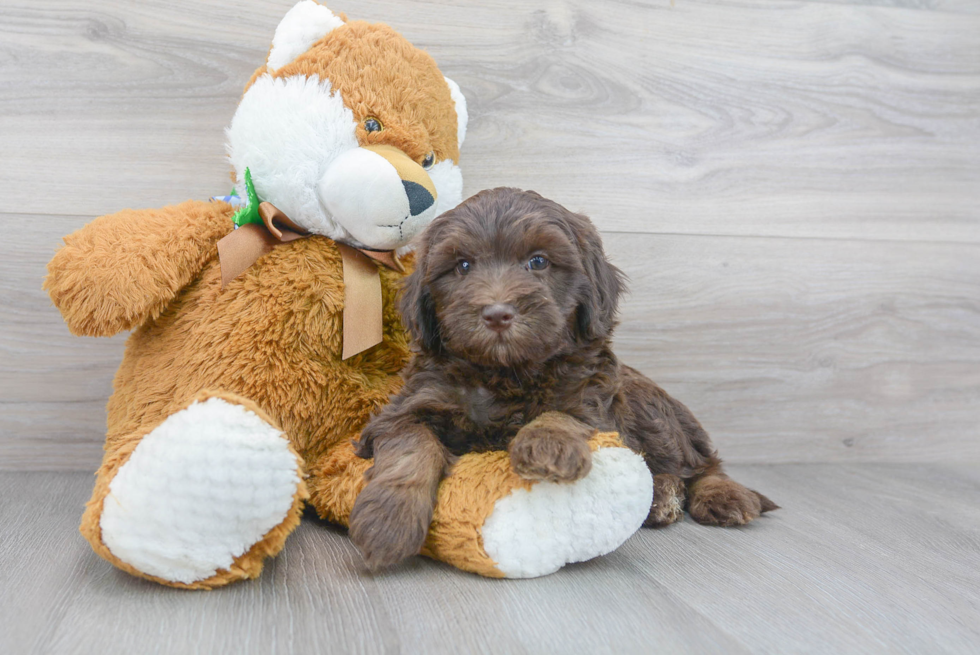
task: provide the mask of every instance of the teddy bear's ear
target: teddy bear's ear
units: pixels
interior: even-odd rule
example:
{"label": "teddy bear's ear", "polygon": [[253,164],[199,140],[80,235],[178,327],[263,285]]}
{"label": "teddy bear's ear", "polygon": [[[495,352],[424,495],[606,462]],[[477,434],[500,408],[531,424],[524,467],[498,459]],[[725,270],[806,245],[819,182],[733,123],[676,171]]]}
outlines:
{"label": "teddy bear's ear", "polygon": [[444,78],[449,87],[456,111],[458,131],[457,133],[458,139],[458,146],[462,146],[466,135],[466,131],[468,120],[466,101],[458,85],[454,81],[447,77]]}
{"label": "teddy bear's ear", "polygon": [[343,20],[334,14],[326,7],[311,0],[303,0],[291,8],[276,28],[267,62],[267,68],[272,72],[289,63],[305,52],[315,43],[332,30],[344,24]]}

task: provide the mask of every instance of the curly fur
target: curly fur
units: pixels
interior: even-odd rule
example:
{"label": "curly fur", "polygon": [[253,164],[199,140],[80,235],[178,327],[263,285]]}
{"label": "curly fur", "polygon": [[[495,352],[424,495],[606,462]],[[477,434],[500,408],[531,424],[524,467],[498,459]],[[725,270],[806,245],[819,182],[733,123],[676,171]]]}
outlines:
{"label": "curly fur", "polygon": [[[610,348],[624,276],[605,257],[599,234],[588,219],[532,192],[498,189],[482,192],[435,220],[424,234],[418,249],[417,268],[409,278],[401,302],[402,313],[419,349],[404,373],[405,386],[363,431],[357,453],[376,457],[370,480],[351,517],[352,538],[375,566],[389,565],[420,546],[420,534],[408,528],[431,517],[431,497],[452,456],[508,448],[515,470],[525,478],[573,481],[587,474],[591,457],[586,442],[595,431],[618,431],[626,445],[643,455],[659,486],[647,525],[663,525],[678,519],[682,502],[698,522],[721,525],[741,525],[776,507],[770,500],[726,477],[710,437],[688,409],[639,372],[619,362]],[[506,329],[493,328],[488,310],[504,306],[511,319]],[[534,256],[545,257],[548,266],[538,270],[529,263]]]}

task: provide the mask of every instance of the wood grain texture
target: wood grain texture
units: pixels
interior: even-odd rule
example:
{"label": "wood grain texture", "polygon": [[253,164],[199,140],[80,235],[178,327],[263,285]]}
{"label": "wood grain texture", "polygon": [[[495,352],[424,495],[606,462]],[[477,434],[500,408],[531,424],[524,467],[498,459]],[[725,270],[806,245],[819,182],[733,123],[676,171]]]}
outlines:
{"label": "wood grain texture", "polygon": [[[618,352],[685,402],[702,418],[729,462],[980,460],[980,39],[978,5],[961,0],[757,1],[748,0],[627,2],[464,0],[435,5],[374,0],[332,7],[355,18],[387,21],[433,54],[469,97],[471,122],[463,154],[467,193],[502,183],[536,189],[592,216],[603,229],[611,257],[634,279],[617,342]],[[0,469],[93,469],[100,459],[105,405],[126,335],[104,340],[72,338],[39,286],[46,263],[62,237],[100,213],[206,197],[229,188],[222,136],[250,71],[263,59],[274,27],[293,0],[239,2],[234,12],[212,1],[69,0],[41,5],[18,0],[0,5],[0,223],[13,237],[0,247]]]}
{"label": "wood grain texture", "polygon": [[961,13],[972,14],[980,14],[980,6],[971,0],[804,0],[808,2],[816,2],[846,5],[862,5],[921,11]]}
{"label": "wood grain texture", "polygon": [[735,467],[738,480],[772,495],[784,508],[772,516],[772,523],[758,523],[741,530],[679,531],[653,549],[635,537],[617,553],[670,589],[693,610],[710,616],[716,625],[757,652],[850,652],[967,653],[978,649],[980,634],[976,616],[980,595],[980,511],[974,500],[980,481],[976,466],[828,466]]}
{"label": "wood grain texture", "polygon": [[[980,226],[975,209],[980,190],[980,16],[949,11],[922,11],[938,2],[841,4],[814,2],[617,2],[555,1],[532,4],[500,0],[422,6],[386,0],[334,6],[356,18],[387,21],[432,53],[470,98],[472,123],[464,153],[468,192],[503,184],[534,188],[593,213],[603,229],[651,232],[979,241]],[[293,0],[239,3],[233,13],[214,3],[98,0],[44,5],[19,2],[0,7],[0,32],[9,54],[0,68],[0,171],[8,212],[94,215],[129,206],[154,206],[225,191],[228,183],[221,138],[247,76],[263,60],[275,23]]]}
{"label": "wood grain texture", "polygon": [[[631,277],[630,292],[624,299],[615,349],[623,360],[643,371],[688,405],[702,421],[729,462],[870,461],[980,460],[980,245],[606,233],[608,255]],[[85,222],[79,217],[42,217],[29,225],[24,216],[25,243],[0,244],[0,277],[11,285],[0,289],[0,306],[7,307],[6,329],[0,333],[0,408],[0,468],[94,469],[101,457],[105,406],[125,338],[95,339],[72,337],[40,287],[45,263],[62,235]]]}
{"label": "wood grain texture", "polygon": [[975,652],[980,646],[980,630],[975,619],[980,595],[980,474],[975,467],[941,465],[791,465],[733,467],[734,476],[774,497],[784,508],[743,529],[705,528],[689,520],[662,530],[642,530],[613,554],[536,580],[488,581],[418,557],[389,574],[369,575],[361,570],[359,556],[342,530],[307,519],[259,579],[211,592],[181,592],[129,577],[93,555],[75,527],[93,479],[82,473],[0,473],[0,522],[9,536],[0,542],[0,584],[11,593],[0,594],[0,651],[7,653],[284,653],[337,652],[378,653],[600,653]]}
{"label": "wood grain texture", "polygon": [[[76,529],[101,453],[105,404],[126,338],[74,339],[40,288],[44,267],[62,237],[100,213],[208,197],[229,188],[222,134],[251,71],[263,60],[275,26],[293,0],[246,0],[235,5],[185,0],[63,0],[42,4],[11,0],[0,7],[0,223],[8,237],[0,242],[0,535],[0,653],[283,653],[978,652],[980,636],[980,209],[980,3],[964,0],[601,0],[455,0],[451,3],[331,2],[353,18],[388,22],[431,53],[469,98],[471,120],[463,157],[467,193],[502,184],[533,188],[593,217],[603,230],[609,254],[633,279],[617,340],[617,352],[690,406],[710,430],[737,479],[771,496],[785,508],[742,530],[709,529],[687,521],[660,531],[642,531],[609,556],[534,581],[487,581],[420,558],[386,575],[367,575],[344,531],[307,518],[259,580],[208,593],[178,592],[129,577],[94,556]],[[11,473],[11,469],[81,469],[87,472]],[[738,465],[753,462],[833,462],[771,466]]]}
{"label": "wood grain texture", "polygon": [[980,460],[980,249],[976,245],[751,238],[614,235],[606,235],[607,249],[633,280],[616,339],[617,352],[688,405],[706,426],[725,459],[743,462]]}

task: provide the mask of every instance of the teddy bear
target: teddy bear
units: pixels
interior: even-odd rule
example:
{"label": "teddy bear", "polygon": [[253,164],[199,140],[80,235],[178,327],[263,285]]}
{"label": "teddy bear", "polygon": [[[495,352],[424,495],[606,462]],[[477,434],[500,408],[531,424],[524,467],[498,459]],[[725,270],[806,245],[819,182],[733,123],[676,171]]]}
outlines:
{"label": "teddy bear", "polygon": [[[435,216],[461,202],[460,147],[466,135],[467,107],[458,85],[443,76],[433,59],[386,25],[349,20],[312,0],[303,0],[288,11],[276,29],[266,62],[251,77],[225,135],[236,192],[231,196],[101,216],[68,237],[49,264],[45,287],[73,334],[100,337],[131,330],[108,404],[104,457],[79,528],[96,553],[128,573],[178,588],[212,588],[260,574],[264,559],[278,553],[309,502],[323,518],[345,525],[371,462],[356,457],[352,443],[371,414],[401,386],[400,371],[410,356],[410,344],[395,305],[400,282],[411,267],[410,242]],[[534,577],[609,552],[639,528],[651,507],[652,481],[642,458],[622,446],[615,434],[597,434],[591,443],[595,456],[591,475],[573,484],[525,481],[512,472],[506,452],[475,454],[461,458],[443,484],[423,554],[471,572],[492,577]]]}

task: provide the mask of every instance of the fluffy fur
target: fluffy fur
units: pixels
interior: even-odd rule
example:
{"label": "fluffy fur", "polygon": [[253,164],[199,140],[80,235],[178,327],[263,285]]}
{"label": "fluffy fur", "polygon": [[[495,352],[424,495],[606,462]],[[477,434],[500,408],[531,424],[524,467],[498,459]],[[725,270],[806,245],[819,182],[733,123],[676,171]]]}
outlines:
{"label": "fluffy fur", "polygon": [[[126,571],[175,586],[204,588],[259,574],[264,557],[277,553],[296,522],[309,489],[318,512],[344,521],[346,511],[335,503],[360,485],[362,471],[341,464],[354,456],[347,445],[370,416],[401,385],[397,374],[409,357],[407,338],[393,300],[402,274],[382,268],[383,343],[347,360],[341,358],[344,289],[341,258],[334,241],[317,235],[277,247],[222,289],[216,243],[233,229],[231,205],[194,201],[159,209],[129,210],[98,218],[69,237],[49,264],[45,287],[75,335],[107,336],[132,329],[109,403],[105,455],[80,528],[96,552]],[[258,69],[228,130],[230,158],[238,179],[249,166],[259,194],[315,233],[343,239],[349,233],[323,213],[316,183],[337,154],[371,144],[401,147],[421,173],[426,154],[435,152],[440,207],[449,208],[460,196],[458,99],[432,59],[387,26],[344,22],[319,5],[305,0],[287,15],[276,34],[268,65]],[[260,418],[285,441],[310,477],[295,484],[291,503],[269,527],[261,520],[245,532],[234,526],[224,534],[196,535],[190,518],[167,529],[187,531],[176,537],[201,540],[201,558],[185,548],[182,561],[161,564],[134,535],[158,520],[152,508],[139,521],[121,520],[120,507],[110,501],[106,540],[102,535],[104,511],[117,474],[124,473],[116,487],[166,508],[170,480],[184,471],[144,470],[139,458],[127,468],[149,434],[153,443],[180,442],[193,427],[174,417],[192,417],[202,430],[207,422],[195,402],[217,397]],[[214,485],[196,497],[189,508],[202,516],[230,501],[247,516],[260,496],[261,481],[242,476],[244,469],[202,450],[185,454],[201,459],[193,474]],[[245,437],[242,426],[225,422],[219,441]],[[368,115],[384,120],[385,130],[367,134],[362,123]],[[156,485],[162,498],[144,496],[143,484]],[[170,469],[186,466],[170,457]]]}
{"label": "fluffy fur", "polygon": [[539,482],[529,489],[519,489],[498,501],[482,529],[484,548],[507,577],[536,577],[554,572],[568,562],[576,562],[610,552],[620,545],[625,535],[632,535],[641,525],[649,509],[653,495],[652,480],[641,458],[624,447],[597,447],[594,439],[587,443],[593,464],[590,474],[572,483]]}
{"label": "fluffy fur", "polygon": [[278,25],[273,38],[271,47],[267,60],[267,68],[272,71],[290,62],[303,53],[332,30],[342,26],[344,22],[340,17],[336,16],[326,7],[310,0],[303,0],[292,7],[285,15]]}
{"label": "fluffy fur", "polygon": [[710,438],[688,409],[637,371],[620,363],[610,348],[623,275],[605,258],[598,232],[589,220],[531,192],[500,189],[482,192],[432,223],[420,243],[416,270],[407,282],[401,310],[420,349],[404,373],[404,389],[365,427],[358,451],[363,457],[374,455],[375,463],[351,517],[351,536],[373,566],[391,565],[421,546],[438,484],[455,455],[508,448],[514,469],[525,479],[570,482],[586,477],[593,462],[588,440],[597,431],[618,431],[626,445],[643,456],[658,485],[646,525],[665,525],[681,517],[677,510],[686,489],[687,509],[698,522],[727,526],[744,524],[777,505],[725,476]]}
{"label": "fluffy fur", "polygon": [[[100,520],[110,483],[148,433],[204,394],[231,398],[281,429],[314,476],[336,448],[356,436],[372,410],[378,409],[401,384],[397,374],[409,357],[408,344],[394,300],[402,274],[381,268],[384,328],[384,342],[348,360],[341,360],[343,292],[341,256],[333,242],[317,235],[278,247],[222,289],[214,243],[232,229],[233,208],[227,204],[197,202],[145,212],[150,221],[131,211],[98,218],[71,238],[50,263],[47,286],[69,326],[77,333],[109,335],[134,324],[107,408],[106,454],[81,529],[99,553],[125,570],[177,586],[211,587],[244,577],[254,577],[262,569],[262,557],[277,552],[299,518],[300,499],[285,522],[236,561],[234,566],[192,583],[160,578],[124,563],[103,544]],[[325,515],[329,501],[318,497],[319,484],[309,484],[314,505]]]}
{"label": "fluffy fur", "polygon": [[[355,456],[351,443],[369,417],[402,385],[398,373],[409,358],[408,339],[393,299],[404,275],[381,267],[384,342],[348,359],[342,360],[343,267],[336,243],[319,234],[280,245],[223,287],[215,243],[232,230],[233,208],[226,203],[189,202],[160,209],[129,210],[96,219],[69,237],[49,264],[45,287],[73,333],[101,337],[132,329],[109,403],[104,457],[80,529],[97,553],[124,571],[179,588],[211,588],[260,574],[264,558],[277,554],[298,522],[307,497],[322,517],[346,524],[370,463]],[[465,129],[465,104],[431,59],[386,26],[345,23],[272,72],[265,65],[257,71],[228,134],[236,170],[250,165],[262,199],[287,209],[302,226],[323,199],[292,192],[295,180],[315,181],[336,152],[348,147],[397,146],[420,175],[426,152],[436,152],[430,174],[438,190],[438,210],[451,209],[462,193],[457,151]],[[504,452],[464,456],[434,497],[436,504],[423,553],[493,578],[505,576],[481,543],[481,530],[499,500],[520,489],[535,499],[535,486],[514,473]],[[639,519],[627,510],[644,497],[642,489],[624,495],[615,483],[632,469],[594,470],[590,488],[605,489],[589,506],[619,520],[585,541],[570,520],[554,526],[555,534],[574,542],[570,557],[592,557],[629,537]],[[270,448],[245,467],[235,457],[258,431]],[[497,552],[509,561],[526,550],[528,539],[497,539]],[[291,17],[275,48],[311,38]],[[615,435],[594,436],[590,448],[623,448]],[[386,124],[383,132],[365,132],[364,117],[375,116]],[[296,469],[269,477],[269,466],[282,473],[273,460],[294,462]],[[254,520],[197,521],[212,514]],[[339,118],[339,134],[318,123]],[[220,398],[221,413],[201,412]],[[140,513],[125,514],[134,501]],[[551,566],[564,564],[562,550]],[[265,487],[278,478],[274,495]],[[508,535],[506,524],[495,534]]]}
{"label": "fluffy fur", "polygon": [[[151,575],[187,584],[214,576],[219,569],[231,569],[234,561],[288,517],[302,484],[300,461],[280,430],[240,404],[212,396],[170,416],[142,440],[110,484],[100,521],[101,534],[106,547],[123,561]],[[241,503],[242,496],[252,496],[252,502]],[[209,461],[219,463],[216,467],[203,465]],[[202,497],[209,498],[210,503],[199,503]]]}
{"label": "fluffy fur", "polygon": [[[269,63],[255,72],[226,135],[239,195],[244,196],[244,170],[250,168],[260,198],[272,202],[302,228],[360,247],[394,249],[403,246],[439,212],[450,208],[461,201],[461,176],[458,168],[459,152],[465,133],[467,116],[465,100],[456,84],[441,74],[432,58],[386,25],[352,21],[337,25],[321,16],[326,34],[288,62],[280,63],[275,40]],[[358,146],[387,145],[397,148],[420,166],[431,153],[437,174],[431,177],[438,193],[435,210],[426,213],[424,220],[407,220],[398,228],[402,218],[385,215],[366,217],[362,211],[344,212],[341,207],[364,208],[380,193],[403,191],[397,180],[394,189],[376,189],[367,182],[375,176],[365,176],[362,187],[347,185],[343,191],[353,197],[341,204],[323,193],[333,187],[322,184],[334,164],[343,167],[343,157]],[[292,8],[282,32],[300,44],[312,34],[302,20],[290,18],[291,14],[318,16],[315,3],[307,1]],[[368,132],[364,126],[367,119],[376,119],[384,129]]]}
{"label": "fluffy fur", "polygon": [[348,231],[330,216],[321,205],[316,186],[331,163],[347,152],[358,148],[355,118],[339,93],[333,93],[330,81],[317,76],[276,78],[267,75],[259,78],[244,95],[226,133],[229,160],[236,171],[238,196],[246,197],[243,175],[247,166],[250,170],[259,198],[267,199],[307,231],[340,240],[348,236]]}

